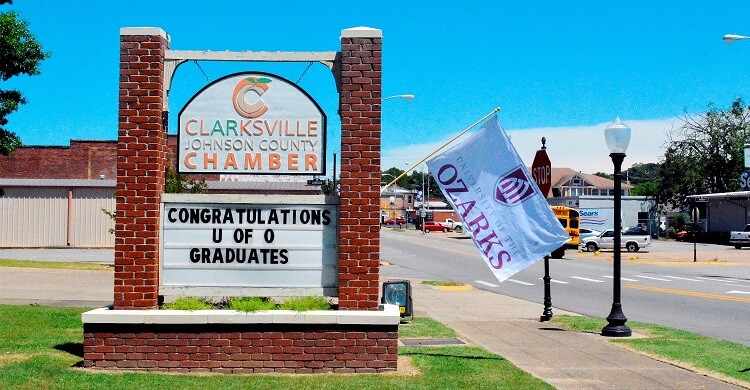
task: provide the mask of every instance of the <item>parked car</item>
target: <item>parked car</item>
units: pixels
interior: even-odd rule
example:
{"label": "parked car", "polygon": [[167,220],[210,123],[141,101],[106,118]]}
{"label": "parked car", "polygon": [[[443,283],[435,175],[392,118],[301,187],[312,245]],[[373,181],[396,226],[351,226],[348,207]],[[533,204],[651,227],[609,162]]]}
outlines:
{"label": "parked car", "polygon": [[740,249],[744,246],[750,246],[750,224],[747,224],[743,231],[734,231],[730,232],[730,237],[729,241],[736,249]]}
{"label": "parked car", "polygon": [[[641,248],[651,245],[651,236],[643,229],[637,227],[635,228],[623,228],[621,238],[621,247],[626,248],[628,252],[636,252]],[[591,237],[585,240],[581,240],[579,246],[583,249],[590,252],[594,252],[600,249],[614,249],[614,240],[615,234],[613,229],[607,229],[599,235]]]}
{"label": "parked car", "polygon": [[597,236],[601,234],[601,231],[593,229],[581,228],[579,230],[579,242],[591,237]]}
{"label": "parked car", "polygon": [[442,224],[449,227],[455,231],[460,232],[462,231],[463,227],[462,223],[459,221],[455,221],[451,218],[447,218]]}
{"label": "parked car", "polygon": [[392,218],[386,219],[384,222],[385,225],[401,225],[406,223],[406,222],[405,218],[401,217],[398,217],[394,219]]}
{"label": "parked car", "polygon": [[698,233],[692,231],[686,230],[681,230],[676,233],[676,240],[679,241],[693,241],[693,237],[698,237]]}
{"label": "parked car", "polygon": [[635,226],[633,227],[629,227],[623,228],[622,233],[624,235],[649,235],[649,232],[644,228],[639,226]]}
{"label": "parked car", "polygon": [[453,230],[449,227],[434,221],[426,221],[422,224],[421,228],[424,232],[437,231],[448,232]]}

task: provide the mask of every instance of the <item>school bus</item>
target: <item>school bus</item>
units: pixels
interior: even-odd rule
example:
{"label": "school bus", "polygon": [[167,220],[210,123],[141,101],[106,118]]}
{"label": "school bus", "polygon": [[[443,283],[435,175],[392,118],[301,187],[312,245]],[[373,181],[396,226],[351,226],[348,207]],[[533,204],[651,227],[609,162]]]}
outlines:
{"label": "school bus", "polygon": [[571,249],[577,249],[579,242],[579,227],[580,217],[579,213],[576,209],[564,206],[550,206],[563,227],[570,237],[570,239],[565,243],[564,247]]}

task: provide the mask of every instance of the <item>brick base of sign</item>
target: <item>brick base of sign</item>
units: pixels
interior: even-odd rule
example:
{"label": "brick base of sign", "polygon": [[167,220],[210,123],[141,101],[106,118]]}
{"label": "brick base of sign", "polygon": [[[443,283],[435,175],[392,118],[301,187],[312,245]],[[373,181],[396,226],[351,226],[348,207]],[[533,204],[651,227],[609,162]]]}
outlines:
{"label": "brick base of sign", "polygon": [[[139,320],[129,323],[86,323],[87,312],[84,317],[84,368],[104,369],[189,372],[244,373],[374,373],[397,370],[398,323],[355,324],[335,323],[276,323],[272,320],[267,323],[210,323],[145,323]],[[195,315],[199,318],[206,315],[198,310]],[[248,316],[240,313],[234,320]],[[298,313],[297,320],[306,314]],[[137,311],[129,311],[137,316]]]}

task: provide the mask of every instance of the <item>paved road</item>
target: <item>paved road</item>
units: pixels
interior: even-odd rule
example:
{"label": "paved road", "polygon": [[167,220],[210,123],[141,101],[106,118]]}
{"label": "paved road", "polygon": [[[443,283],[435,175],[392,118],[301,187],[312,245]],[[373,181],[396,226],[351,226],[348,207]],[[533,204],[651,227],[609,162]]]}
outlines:
{"label": "paved road", "polygon": [[[748,328],[746,315],[750,301],[750,250],[737,250],[731,247],[704,244],[698,246],[698,262],[692,262],[692,244],[659,241],[648,252],[623,253],[622,301],[624,312],[629,320],[659,324],[750,345],[750,332],[737,331]],[[456,281],[473,285],[481,289],[534,302],[543,302],[543,262],[538,262],[505,282],[499,283],[484,264],[470,240],[456,239],[454,235],[435,233],[424,235],[412,231],[394,232],[390,229],[382,229],[381,257],[392,265],[382,267],[383,276]],[[605,317],[612,307],[612,252],[602,252],[598,254],[568,251],[564,260],[551,260],[552,302],[554,307],[596,317]]]}
{"label": "paved road", "polygon": [[94,271],[74,270],[0,267],[0,302],[7,304],[36,304],[52,306],[103,307],[113,303],[113,295],[114,275],[113,270]]}
{"label": "paved road", "polygon": [[[52,269],[40,269],[0,267],[0,302],[7,304],[35,304],[57,306],[101,307],[111,304],[113,300],[114,270],[95,271]],[[42,261],[114,264],[114,249],[83,249],[67,248],[59,249],[41,248],[39,249],[0,249],[0,259],[37,260]]]}

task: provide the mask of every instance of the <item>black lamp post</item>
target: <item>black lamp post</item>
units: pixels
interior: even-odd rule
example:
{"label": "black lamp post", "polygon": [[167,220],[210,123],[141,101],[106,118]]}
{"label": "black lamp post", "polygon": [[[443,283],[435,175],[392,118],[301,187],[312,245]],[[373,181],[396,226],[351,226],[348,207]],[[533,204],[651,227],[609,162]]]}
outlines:
{"label": "black lamp post", "polygon": [[631,129],[620,121],[619,117],[605,128],[605,138],[614,166],[614,260],[613,283],[613,302],[610,314],[607,318],[608,323],[601,331],[601,336],[618,337],[629,337],[632,333],[630,328],[625,325],[627,319],[622,311],[621,298],[621,239],[622,229],[621,206],[621,184],[622,180],[621,169],[630,138]]}

